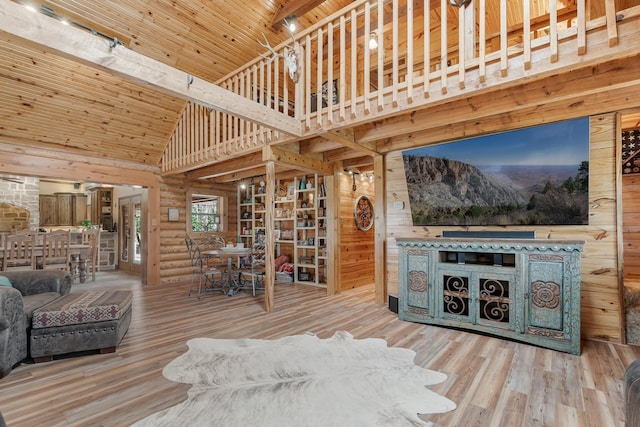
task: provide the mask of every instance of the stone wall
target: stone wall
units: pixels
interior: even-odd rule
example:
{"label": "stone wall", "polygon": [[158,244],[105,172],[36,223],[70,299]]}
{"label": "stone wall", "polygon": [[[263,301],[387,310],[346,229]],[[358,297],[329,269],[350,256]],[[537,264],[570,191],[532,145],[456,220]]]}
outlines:
{"label": "stone wall", "polygon": [[0,231],[10,231],[17,229],[29,228],[33,230],[37,230],[39,225],[39,178],[19,176],[0,175]]}

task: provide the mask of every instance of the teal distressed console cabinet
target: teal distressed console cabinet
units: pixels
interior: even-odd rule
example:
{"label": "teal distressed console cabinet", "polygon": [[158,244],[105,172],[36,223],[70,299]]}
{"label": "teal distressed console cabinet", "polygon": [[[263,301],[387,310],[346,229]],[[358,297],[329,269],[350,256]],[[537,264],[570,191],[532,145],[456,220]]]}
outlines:
{"label": "teal distressed console cabinet", "polygon": [[574,354],[580,354],[580,256],[584,246],[582,241],[527,239],[493,239],[436,238],[432,239],[398,239],[399,255],[399,319],[408,321],[456,327],[484,332]]}

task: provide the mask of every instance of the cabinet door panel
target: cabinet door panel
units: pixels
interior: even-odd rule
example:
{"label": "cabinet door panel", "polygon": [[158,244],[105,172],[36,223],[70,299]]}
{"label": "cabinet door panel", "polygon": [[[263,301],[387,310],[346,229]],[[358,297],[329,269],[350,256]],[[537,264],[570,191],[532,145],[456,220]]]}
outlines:
{"label": "cabinet door panel", "polygon": [[562,257],[558,256],[556,260],[551,257],[539,257],[531,256],[529,260],[529,278],[528,325],[532,327],[560,331],[564,329],[564,304],[563,297],[566,291],[563,289],[564,267]]}
{"label": "cabinet door panel", "polygon": [[480,272],[477,279],[478,291],[476,298],[477,322],[480,324],[506,329],[514,330],[516,322],[515,309],[515,275],[511,274],[502,274],[493,272]]}
{"label": "cabinet door panel", "polygon": [[407,306],[422,309],[427,311],[427,313],[421,312],[425,314],[431,313],[429,293],[430,288],[429,283],[429,257],[427,251],[413,250],[408,250],[406,255],[407,259]]}
{"label": "cabinet door panel", "polygon": [[40,195],[39,200],[40,226],[47,226],[58,225],[57,214],[57,200],[56,196],[52,195]]}
{"label": "cabinet door panel", "polygon": [[471,322],[475,315],[474,311],[475,307],[472,304],[472,288],[474,279],[471,272],[460,269],[445,269],[439,268],[437,273],[439,284],[439,289],[437,293],[439,311],[441,318],[454,319],[466,322]]}
{"label": "cabinet door panel", "polygon": [[73,225],[72,220],[72,194],[62,193],[56,193],[57,201],[57,208],[58,212],[57,215],[58,225],[67,225],[65,226]]}

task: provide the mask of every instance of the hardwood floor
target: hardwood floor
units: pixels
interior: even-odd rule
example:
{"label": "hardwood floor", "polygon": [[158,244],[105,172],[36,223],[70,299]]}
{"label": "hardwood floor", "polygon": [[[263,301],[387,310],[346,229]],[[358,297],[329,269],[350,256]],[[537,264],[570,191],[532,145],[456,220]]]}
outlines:
{"label": "hardwood floor", "polygon": [[76,355],[41,364],[23,363],[0,381],[0,408],[9,427],[30,426],[124,426],[185,399],[189,385],[173,383],[162,377],[162,367],[187,350],[186,341],[196,337],[229,338],[275,338],[312,331],[322,338],[331,337],[336,330],[346,330],[357,338],[376,337],[386,339],[390,346],[412,348],[416,353],[415,364],[448,374],[448,380],[430,388],[456,402],[459,408],[449,413],[422,417],[438,426],[624,426],[623,376],[626,366],[640,356],[640,347],[583,340],[582,355],[576,356],[504,340],[456,330],[399,321],[384,305],[375,304],[372,286],[354,289],[328,298],[322,289],[302,285],[280,284],[276,286],[274,313],[264,313],[262,295],[255,297],[243,292],[233,297],[208,293],[199,300],[187,296],[188,285],[143,287],[136,278],[123,273],[98,273],[97,282],[74,286],[73,292],[94,288],[131,289],[134,294],[132,323],[116,353]]}

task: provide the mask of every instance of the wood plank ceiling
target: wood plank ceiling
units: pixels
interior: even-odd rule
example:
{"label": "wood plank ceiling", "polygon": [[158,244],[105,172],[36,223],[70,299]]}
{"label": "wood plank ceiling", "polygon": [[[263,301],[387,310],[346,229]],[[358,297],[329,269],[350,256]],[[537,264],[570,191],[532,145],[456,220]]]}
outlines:
{"label": "wood plank ceiling", "polygon": [[[185,105],[183,100],[163,94],[99,70],[44,51],[0,31],[0,148],[18,147],[43,149],[52,152],[77,154],[103,160],[130,162],[137,165],[158,166],[167,141]],[[264,33],[273,47],[289,37],[285,30],[273,31],[271,20],[282,6],[277,0],[186,1],[113,0],[96,2],[68,0],[49,0],[35,4],[47,8],[57,16],[67,18],[101,33],[116,37],[129,49],[172,66],[207,81],[214,82],[254,58],[264,50],[258,43]],[[350,0],[326,0],[296,20],[300,28],[307,28],[349,4]],[[318,146],[324,146],[325,160],[355,157],[351,150],[331,141],[321,145],[310,139],[307,151],[317,156]],[[522,15],[519,2],[509,1],[509,26],[518,24]],[[500,0],[487,0],[487,25],[497,30],[499,17],[491,13]],[[531,0],[532,17],[547,13],[548,1]],[[575,0],[558,1],[559,7],[576,8]],[[431,10],[434,19],[439,19],[439,7]],[[604,12],[592,9],[591,14],[597,15]]]}

